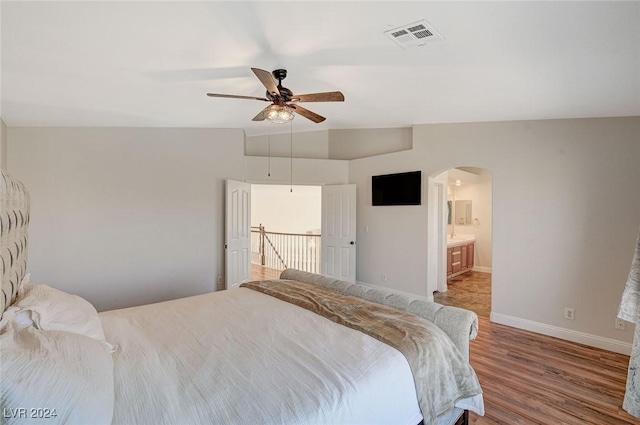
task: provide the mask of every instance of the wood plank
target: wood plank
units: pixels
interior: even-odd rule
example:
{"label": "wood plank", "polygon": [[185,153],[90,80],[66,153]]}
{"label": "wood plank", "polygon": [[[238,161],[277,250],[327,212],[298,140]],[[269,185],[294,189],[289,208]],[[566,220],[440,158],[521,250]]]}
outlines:
{"label": "wood plank", "polygon": [[251,280],[262,280],[279,279],[282,270],[271,269],[267,267],[252,263],[251,266]]}
{"label": "wood plank", "polygon": [[479,337],[471,343],[471,362],[479,378],[484,391],[486,410],[485,418],[471,413],[471,423],[478,425],[498,423],[511,424],[640,424],[640,419],[634,418],[621,409],[625,388],[626,376],[629,357],[615,353],[492,323],[486,318],[481,317]]}
{"label": "wood plank", "polygon": [[632,417],[622,409],[629,357],[619,354],[490,322],[488,316],[490,309],[490,274],[471,272],[457,277],[446,294],[435,294],[437,302],[474,310],[479,315],[480,327],[478,338],[471,342],[471,362],[483,387],[486,413],[483,418],[471,412],[470,421],[473,425],[516,424],[584,424],[613,425],[640,424],[640,419]]}

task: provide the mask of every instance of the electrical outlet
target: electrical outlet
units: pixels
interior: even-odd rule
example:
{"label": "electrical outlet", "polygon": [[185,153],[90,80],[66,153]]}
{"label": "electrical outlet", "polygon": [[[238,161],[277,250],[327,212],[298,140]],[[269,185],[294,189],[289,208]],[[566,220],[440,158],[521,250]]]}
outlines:
{"label": "electrical outlet", "polygon": [[388,281],[387,280],[387,274],[383,273],[381,275],[381,280],[384,282]]}
{"label": "electrical outlet", "polygon": [[564,318],[570,320],[574,320],[575,318],[575,313],[574,308],[565,307],[564,312]]}
{"label": "electrical outlet", "polygon": [[217,284],[220,285],[222,284],[223,280],[222,281],[222,276],[218,276],[217,280]]}
{"label": "electrical outlet", "polygon": [[621,319],[617,318],[616,317],[615,324],[615,329],[617,330],[621,330],[621,331],[625,330],[625,321]]}

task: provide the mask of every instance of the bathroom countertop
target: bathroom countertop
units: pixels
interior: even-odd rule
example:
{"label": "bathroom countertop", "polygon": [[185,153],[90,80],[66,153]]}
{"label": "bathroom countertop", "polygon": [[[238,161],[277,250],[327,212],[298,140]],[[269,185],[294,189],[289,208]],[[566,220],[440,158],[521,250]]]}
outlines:
{"label": "bathroom countertop", "polygon": [[471,242],[475,242],[475,236],[473,235],[455,234],[452,239],[450,235],[447,236],[447,246],[448,248],[463,245],[465,245]]}

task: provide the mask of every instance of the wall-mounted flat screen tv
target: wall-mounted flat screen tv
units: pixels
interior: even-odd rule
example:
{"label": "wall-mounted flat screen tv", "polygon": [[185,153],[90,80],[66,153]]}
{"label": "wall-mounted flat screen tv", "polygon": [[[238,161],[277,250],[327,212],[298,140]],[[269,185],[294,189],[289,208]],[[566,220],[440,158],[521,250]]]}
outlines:
{"label": "wall-mounted flat screen tv", "polygon": [[421,171],[410,172],[384,175],[372,176],[372,206],[378,206],[401,205],[421,205]]}

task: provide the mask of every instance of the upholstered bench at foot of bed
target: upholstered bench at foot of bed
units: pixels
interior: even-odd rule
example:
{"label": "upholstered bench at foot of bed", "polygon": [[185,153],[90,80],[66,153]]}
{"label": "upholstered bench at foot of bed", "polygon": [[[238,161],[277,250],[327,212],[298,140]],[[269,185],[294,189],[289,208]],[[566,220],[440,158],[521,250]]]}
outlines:
{"label": "upholstered bench at foot of bed", "polygon": [[294,269],[286,269],[281,274],[280,279],[294,280],[312,284],[345,294],[357,296],[366,300],[396,308],[419,316],[434,323],[446,333],[460,351],[466,360],[469,361],[469,342],[476,338],[478,330],[478,319],[475,313],[461,308],[446,306],[421,299],[395,293],[388,289],[376,288],[362,284],[352,283]]}
{"label": "upholstered bench at foot of bed", "polygon": [[[376,288],[365,285],[343,281],[294,269],[286,269],[281,274],[280,279],[294,280],[312,284],[342,293],[359,297],[367,300],[399,309],[419,316],[434,323],[445,332],[454,343],[467,361],[469,361],[469,342],[477,337],[478,330],[478,319],[475,313],[464,309],[447,306],[406,295],[398,294],[388,289]],[[438,425],[469,425],[469,411],[457,408],[453,408],[438,419]]]}

